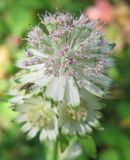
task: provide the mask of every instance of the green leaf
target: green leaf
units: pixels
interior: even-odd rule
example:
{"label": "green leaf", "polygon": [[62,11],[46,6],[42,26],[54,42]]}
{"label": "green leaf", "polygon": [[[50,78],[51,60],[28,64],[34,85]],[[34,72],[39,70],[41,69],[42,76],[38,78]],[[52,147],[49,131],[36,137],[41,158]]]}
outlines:
{"label": "green leaf", "polygon": [[80,137],[79,135],[78,139],[79,143],[81,146],[83,150],[89,157],[96,158],[96,147],[95,143],[93,139],[90,135],[86,135],[88,136]]}
{"label": "green leaf", "polygon": [[60,146],[61,152],[64,152],[65,150],[68,146],[71,139],[71,137],[64,135],[60,134],[59,137]]}

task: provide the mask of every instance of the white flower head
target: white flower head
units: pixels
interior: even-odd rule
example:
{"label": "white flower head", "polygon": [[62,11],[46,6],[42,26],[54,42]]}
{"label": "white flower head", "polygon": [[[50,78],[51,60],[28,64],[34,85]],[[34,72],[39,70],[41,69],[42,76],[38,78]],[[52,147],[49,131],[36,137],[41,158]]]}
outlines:
{"label": "white flower head", "polygon": [[77,108],[67,107],[65,103],[64,104],[64,105],[59,106],[59,123],[59,127],[61,127],[61,130],[63,134],[74,135],[74,134],[78,134],[82,136],[88,133],[88,134],[92,133],[92,127],[102,129],[98,120],[100,117],[101,119],[101,114],[99,111],[100,107],[99,102],[98,102],[96,97],[87,93],[87,97],[85,100],[81,98],[81,102],[80,107]]}
{"label": "white flower head", "polygon": [[55,140],[58,134],[58,123],[55,109],[53,108],[51,108],[51,103],[46,101],[44,101],[42,97],[38,96],[38,97],[28,99],[22,104],[17,105],[16,108],[15,108],[18,113],[16,120],[19,123],[23,123],[22,130],[24,132],[28,132],[28,133],[27,137],[30,139],[34,138],[37,134],[39,131],[40,133],[40,140],[41,142],[47,139],[50,140]]}
{"label": "white flower head", "polygon": [[95,21],[90,21],[88,17],[81,15],[79,19],[74,19],[70,13],[58,13],[52,15],[48,14],[41,18],[41,23],[46,26],[47,32],[43,30],[38,26],[34,27],[28,34],[26,39],[28,44],[27,48],[25,52],[25,56],[23,60],[18,62],[16,65],[27,70],[29,72],[20,78],[22,83],[32,82],[40,88],[44,88],[45,96],[48,98],[58,102],[63,101],[66,97],[67,101],[67,105],[70,105],[74,107],[80,105],[80,89],[84,88],[85,90],[98,97],[102,97],[106,89],[109,85],[111,80],[106,76],[106,68],[110,67],[112,63],[110,59],[107,54],[112,52],[113,45],[108,43],[101,32],[97,27],[98,23]]}

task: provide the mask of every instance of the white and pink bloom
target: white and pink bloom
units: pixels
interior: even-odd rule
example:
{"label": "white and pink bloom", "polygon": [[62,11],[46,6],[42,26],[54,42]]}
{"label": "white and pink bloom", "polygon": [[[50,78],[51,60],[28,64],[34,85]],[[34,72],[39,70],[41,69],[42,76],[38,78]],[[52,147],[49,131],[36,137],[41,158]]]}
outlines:
{"label": "white and pink bloom", "polygon": [[63,13],[53,14],[55,15],[48,14],[41,19],[41,23],[45,25],[47,32],[45,32],[38,26],[33,28],[28,34],[26,39],[28,45],[26,50],[24,59],[19,61],[16,65],[21,68],[26,69],[28,73],[22,76],[19,80],[23,83],[32,82],[41,89],[45,88],[43,92],[47,98],[51,99],[57,102],[62,102],[66,98],[68,103],[66,104],[74,107],[80,105],[80,89],[83,88],[87,91],[94,95],[101,98],[104,94],[105,89],[109,86],[110,80],[106,74],[106,69],[111,66],[112,63],[110,58],[108,56],[112,51],[112,44],[110,44],[104,39],[103,35],[96,27],[98,22],[94,21],[90,21],[88,17],[87,18],[82,14],[79,19],[74,19],[72,15],[68,13],[64,14]]}
{"label": "white and pink bloom", "polygon": [[[27,49],[26,47],[24,58],[17,62],[17,66],[23,69],[15,78],[14,87],[10,90],[10,94],[15,97],[11,101],[14,105],[14,109],[18,112],[17,121],[24,124],[22,127],[22,131],[28,132],[28,137],[31,138],[35,137],[38,132],[40,132],[40,140],[42,141],[46,139],[53,140],[57,137],[60,131],[64,134],[74,135],[75,134],[84,135],[92,132],[92,128],[95,127],[101,128],[98,119],[102,117],[99,111],[100,107],[98,100],[107,93],[111,80],[107,75],[107,69],[113,65],[113,62],[109,55],[112,51],[114,45],[107,42],[99,28],[99,24],[98,21],[91,21],[89,18],[82,14],[78,19],[74,19],[70,13],[58,13],[56,14],[47,14],[43,17],[40,17],[41,21],[40,25],[35,27],[28,33],[26,38],[27,42]],[[43,25],[42,28],[39,26]]]}

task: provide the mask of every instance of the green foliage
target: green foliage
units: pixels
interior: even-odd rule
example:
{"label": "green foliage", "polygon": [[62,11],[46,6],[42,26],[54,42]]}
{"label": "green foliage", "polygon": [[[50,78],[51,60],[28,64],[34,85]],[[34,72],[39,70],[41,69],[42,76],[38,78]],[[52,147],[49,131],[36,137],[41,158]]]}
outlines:
{"label": "green foliage", "polygon": [[62,135],[61,133],[59,136],[59,140],[61,151],[62,152],[64,152],[66,148],[69,144],[70,137]]}
{"label": "green foliage", "polygon": [[87,135],[83,137],[78,137],[78,141],[81,146],[82,150],[83,148],[84,153],[86,153],[89,157],[96,158],[96,147],[95,143],[93,139],[90,135]]}
{"label": "green foliage", "polygon": [[100,160],[120,160],[120,159],[119,155],[117,151],[111,149],[111,150],[104,151],[101,155],[99,159]]}

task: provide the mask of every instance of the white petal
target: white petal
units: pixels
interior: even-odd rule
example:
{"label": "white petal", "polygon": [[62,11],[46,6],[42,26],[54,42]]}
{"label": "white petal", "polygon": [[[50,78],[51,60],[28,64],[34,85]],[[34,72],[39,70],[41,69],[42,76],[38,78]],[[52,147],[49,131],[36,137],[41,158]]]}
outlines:
{"label": "white petal", "polygon": [[35,137],[39,130],[39,129],[35,127],[36,128],[32,128],[29,132],[27,136],[27,139],[31,139]]}
{"label": "white petal", "polygon": [[66,97],[68,105],[77,106],[80,104],[80,98],[79,94],[78,89],[73,79],[74,78],[69,78],[71,79],[68,79],[66,87]]}
{"label": "white petal", "polygon": [[29,69],[33,71],[34,70],[41,70],[41,68],[44,68],[44,63],[40,64],[33,65],[27,66],[25,64],[25,60],[20,60],[16,62],[16,66],[20,68],[22,68]]}
{"label": "white petal", "polygon": [[48,58],[49,56],[42,53],[32,48],[28,50],[33,54],[33,55],[44,58]]}
{"label": "white petal", "polygon": [[38,64],[26,67],[27,68],[33,71],[34,70],[42,70],[40,69],[44,70],[44,63],[40,64]]}
{"label": "white petal", "polygon": [[55,140],[57,136],[57,132],[56,134],[57,131],[52,131],[51,136],[53,141],[54,140]]}
{"label": "white petal", "polygon": [[53,77],[50,83],[49,83],[45,93],[46,97],[51,98],[55,101],[62,101],[62,100],[64,96],[65,87],[66,83],[66,80],[64,76],[59,76],[61,77]]}
{"label": "white petal", "polygon": [[97,111],[95,111],[96,113],[95,112],[96,116],[94,117],[98,118],[102,118],[102,116],[101,112]]}
{"label": "white petal", "polygon": [[19,81],[21,82],[25,82],[26,83],[36,81],[36,78],[43,73],[39,72],[32,72],[34,73],[29,73],[22,76]]}
{"label": "white petal", "polygon": [[27,68],[25,65],[25,61],[23,60],[18,60],[16,63],[16,67],[23,68]]}
{"label": "white petal", "polygon": [[63,126],[62,129],[62,133],[65,134],[69,134],[69,129]]}
{"label": "white petal", "polygon": [[18,104],[17,106],[16,104],[15,110],[19,112],[26,113],[28,109],[28,105],[26,104]]}
{"label": "white petal", "polygon": [[14,97],[9,100],[11,103],[16,103],[21,102],[22,104],[23,95],[18,96]]}
{"label": "white petal", "polygon": [[69,134],[73,135],[76,134],[76,130],[75,123],[73,123],[69,120],[68,122],[65,118],[64,120],[64,123],[62,125],[62,133],[65,134]]}
{"label": "white petal", "polygon": [[47,132],[44,130],[42,130],[40,134],[40,140],[42,143],[45,139],[46,141],[47,136]]}
{"label": "white petal", "polygon": [[27,119],[26,114],[21,114],[23,115],[17,115],[16,120],[18,123],[21,123],[26,121]]}
{"label": "white petal", "polygon": [[92,130],[90,126],[86,124],[85,127],[87,131],[87,133],[92,133]]}
{"label": "white petal", "polygon": [[85,80],[84,81],[84,88],[92,94],[97,95],[95,96],[102,97],[104,94],[104,92],[98,87],[89,81]]}
{"label": "white petal", "polygon": [[31,125],[29,123],[25,123],[21,128],[22,131],[25,132],[29,131],[31,129]]}
{"label": "white petal", "polygon": [[81,124],[79,126],[78,133],[81,135],[85,135],[86,131],[84,126]]}
{"label": "white petal", "polygon": [[40,86],[45,86],[49,83],[52,78],[52,76],[48,76],[44,75],[45,76],[41,78],[36,81],[36,84]]}
{"label": "white petal", "polygon": [[56,134],[54,130],[48,130],[47,134],[48,132],[48,138],[51,142],[51,140],[55,140],[56,138]]}
{"label": "white petal", "polygon": [[40,105],[44,104],[43,103],[43,98],[40,96],[35,97],[37,98],[33,97],[29,98],[31,99],[27,99],[26,104],[27,102],[28,108],[30,104],[32,106],[39,104]]}
{"label": "white petal", "polygon": [[[87,103],[88,105],[89,107],[90,105],[89,109],[90,111],[95,110],[101,109],[101,104],[100,106],[99,101],[97,97],[86,90],[84,89],[80,90],[80,93],[81,95]],[[87,96],[87,100],[86,98]]]}
{"label": "white petal", "polygon": [[109,86],[111,82],[111,79],[108,77],[102,74],[98,74],[100,75],[95,76],[97,75],[92,75],[89,77],[93,82],[101,84],[107,86]]}
{"label": "white petal", "polygon": [[99,121],[97,119],[93,119],[95,120],[89,122],[89,126],[90,125],[94,127],[99,127],[100,125]]}

